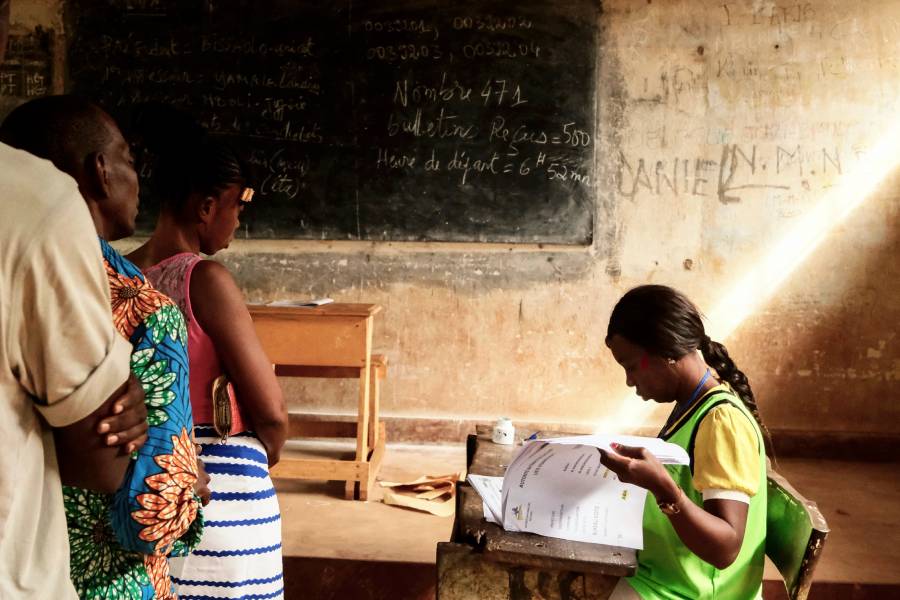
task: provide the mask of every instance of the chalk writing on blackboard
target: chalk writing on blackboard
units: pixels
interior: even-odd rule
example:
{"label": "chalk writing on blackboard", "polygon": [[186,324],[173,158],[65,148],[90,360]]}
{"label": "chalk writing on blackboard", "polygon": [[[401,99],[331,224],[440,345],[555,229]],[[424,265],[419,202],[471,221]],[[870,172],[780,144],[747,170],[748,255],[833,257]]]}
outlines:
{"label": "chalk writing on blackboard", "polygon": [[205,3],[162,0],[128,3],[126,8],[73,0],[79,12],[69,56],[72,88],[95,98],[125,122],[133,106],[159,102],[189,112],[212,133],[238,143],[255,169],[260,198],[245,219],[250,237],[589,243],[593,232],[595,181],[596,10],[588,0],[571,0],[551,7],[535,0],[477,8],[419,1],[379,7],[368,4],[261,1],[249,15],[204,10]]}
{"label": "chalk writing on blackboard", "polygon": [[46,95],[53,92],[53,58],[55,38],[54,32],[39,27],[29,33],[9,35],[5,60],[0,66],[0,105],[8,111],[16,105],[29,99]]}

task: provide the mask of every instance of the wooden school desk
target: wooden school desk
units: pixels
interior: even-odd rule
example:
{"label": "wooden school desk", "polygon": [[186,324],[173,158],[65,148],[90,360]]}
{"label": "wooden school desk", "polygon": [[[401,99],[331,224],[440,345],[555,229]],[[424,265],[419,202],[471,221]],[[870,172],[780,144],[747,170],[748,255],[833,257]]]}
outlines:
{"label": "wooden school desk", "polygon": [[385,441],[384,426],[379,420],[379,376],[383,377],[385,366],[382,358],[373,365],[372,344],[374,317],[381,309],[380,305],[333,303],[315,307],[295,307],[247,305],[257,334],[278,375],[302,377],[340,377],[359,378],[358,414],[356,422],[290,420],[289,437],[356,437],[356,460],[302,459],[284,457],[272,470],[272,477],[283,478],[345,481],[345,498],[366,500],[383,458]]}
{"label": "wooden school desk", "polygon": [[[628,548],[576,542],[526,533],[505,532],[500,526],[484,521],[481,497],[468,484],[460,483],[458,487],[456,521],[451,541],[437,544],[437,600],[474,600],[484,598],[517,600],[536,597],[557,599],[576,598],[587,600],[607,599],[620,577],[633,575],[637,568],[636,551]],[[514,446],[494,444],[490,438],[490,428],[478,426],[476,435],[470,435],[467,441],[467,464],[469,473],[502,477],[519,443]],[[565,435],[548,433],[545,437]]]}

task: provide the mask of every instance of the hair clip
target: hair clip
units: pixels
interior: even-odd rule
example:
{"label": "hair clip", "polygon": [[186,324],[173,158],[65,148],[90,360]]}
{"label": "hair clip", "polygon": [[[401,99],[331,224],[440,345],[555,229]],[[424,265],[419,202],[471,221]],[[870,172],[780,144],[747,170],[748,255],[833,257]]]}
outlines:
{"label": "hair clip", "polygon": [[247,203],[251,202],[255,192],[253,188],[245,187],[241,195],[240,202]]}

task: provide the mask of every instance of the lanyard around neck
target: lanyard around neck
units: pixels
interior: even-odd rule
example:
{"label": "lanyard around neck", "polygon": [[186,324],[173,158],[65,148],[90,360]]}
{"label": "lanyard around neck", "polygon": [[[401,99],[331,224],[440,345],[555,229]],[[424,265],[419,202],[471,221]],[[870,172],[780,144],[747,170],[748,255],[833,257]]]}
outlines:
{"label": "lanyard around neck", "polygon": [[711,375],[711,371],[707,369],[704,375],[700,380],[687,402],[682,405],[677,405],[668,418],[660,433],[660,437],[694,404],[701,392],[704,385]]}
{"label": "lanyard around neck", "polygon": [[711,376],[711,372],[708,368],[704,375],[694,390],[691,396],[685,406],[688,407],[692,405],[697,398],[701,391],[704,384],[709,378]]}

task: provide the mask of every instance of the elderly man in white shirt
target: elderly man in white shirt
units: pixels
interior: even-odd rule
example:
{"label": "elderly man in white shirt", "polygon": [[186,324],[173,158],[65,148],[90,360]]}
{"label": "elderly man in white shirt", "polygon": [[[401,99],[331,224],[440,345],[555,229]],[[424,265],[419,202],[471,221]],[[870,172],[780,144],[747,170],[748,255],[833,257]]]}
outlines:
{"label": "elderly man in white shirt", "polygon": [[[146,410],[143,391],[129,370],[130,345],[113,327],[107,282],[92,220],[80,195],[75,181],[45,161],[0,143],[0,293],[0,526],[0,597],[21,600],[69,599],[78,597],[69,577],[68,539],[62,499],[62,482],[111,493],[119,487],[133,451],[146,441]],[[9,26],[9,1],[0,0],[0,63],[3,59]],[[56,459],[57,451],[66,458],[62,471]]]}

